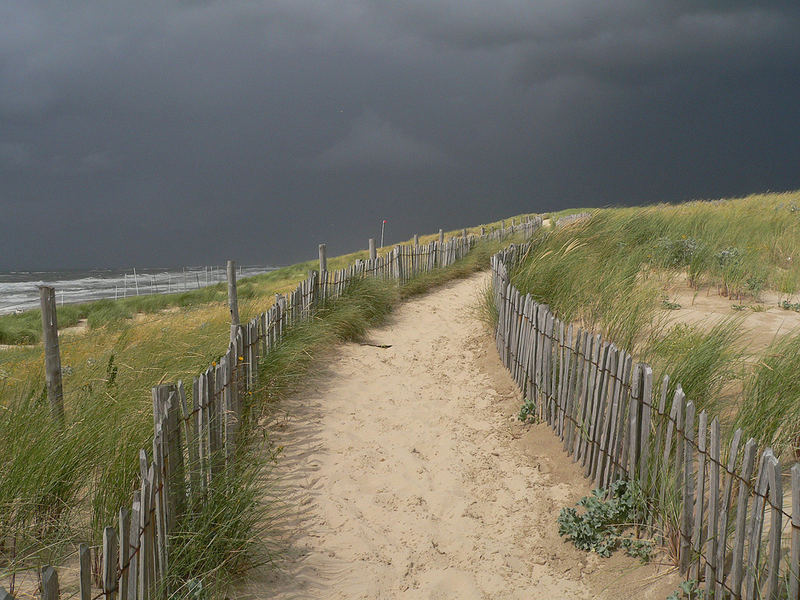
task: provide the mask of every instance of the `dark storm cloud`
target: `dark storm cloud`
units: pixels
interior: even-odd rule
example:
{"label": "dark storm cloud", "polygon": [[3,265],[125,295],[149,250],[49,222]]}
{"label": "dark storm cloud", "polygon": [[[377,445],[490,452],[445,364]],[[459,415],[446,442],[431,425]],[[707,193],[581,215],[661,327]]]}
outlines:
{"label": "dark storm cloud", "polygon": [[367,111],[361,116],[353,120],[351,129],[343,138],[321,153],[313,163],[323,170],[381,167],[403,169],[427,169],[451,166],[451,161],[443,152],[432,145],[407,134],[371,111]]}
{"label": "dark storm cloud", "polygon": [[800,37],[800,11],[794,2],[495,1],[427,0],[160,2],[20,2],[0,4],[0,268],[209,263],[231,257],[248,262],[286,262],[313,256],[315,243],[326,240],[334,253],[363,246],[381,218],[389,218],[389,240],[441,227],[454,228],[518,212],[574,205],[668,201],[800,187]]}

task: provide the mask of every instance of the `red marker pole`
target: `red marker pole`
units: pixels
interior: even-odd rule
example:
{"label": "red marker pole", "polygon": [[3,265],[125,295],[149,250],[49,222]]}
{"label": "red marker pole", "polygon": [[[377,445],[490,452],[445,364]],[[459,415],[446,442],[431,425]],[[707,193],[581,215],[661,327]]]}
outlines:
{"label": "red marker pole", "polygon": [[384,231],[385,225],[387,221],[385,218],[383,221],[382,219],[381,230],[381,242],[380,246],[383,247],[384,245]]}

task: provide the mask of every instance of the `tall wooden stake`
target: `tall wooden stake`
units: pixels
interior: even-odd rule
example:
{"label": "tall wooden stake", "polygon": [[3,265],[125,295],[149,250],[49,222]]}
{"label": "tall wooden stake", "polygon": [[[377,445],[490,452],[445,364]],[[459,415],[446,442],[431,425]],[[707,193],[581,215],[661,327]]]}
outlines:
{"label": "tall wooden stake", "polygon": [[369,256],[371,260],[375,260],[377,257],[376,245],[376,241],[375,238],[369,238]]}
{"label": "tall wooden stake", "polygon": [[230,341],[235,344],[236,336],[240,324],[239,317],[236,280],[236,271],[234,261],[228,259],[227,264],[228,294],[231,318]]}
{"label": "tall wooden stake", "polygon": [[326,244],[322,243],[324,244],[319,244],[319,258],[320,272],[321,274],[327,271],[327,257]]}
{"label": "tall wooden stake", "polygon": [[39,285],[45,359],[45,367],[47,395],[53,417],[62,423],[64,418],[63,395],[61,365],[58,336],[55,291],[53,287]]}

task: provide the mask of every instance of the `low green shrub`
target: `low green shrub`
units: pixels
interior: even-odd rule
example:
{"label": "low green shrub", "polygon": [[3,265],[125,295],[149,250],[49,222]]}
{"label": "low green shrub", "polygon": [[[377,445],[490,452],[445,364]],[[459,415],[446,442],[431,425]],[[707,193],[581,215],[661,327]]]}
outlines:
{"label": "low green shrub", "polygon": [[643,521],[646,516],[646,507],[644,495],[635,483],[620,479],[612,483],[609,488],[593,491],[592,495],[583,497],[576,505],[584,508],[584,512],[580,515],[576,509],[568,507],[562,509],[558,518],[558,530],[560,535],[573,542],[578,549],[595,553],[608,558],[617,548],[623,548],[628,555],[636,557],[645,562],[649,561],[655,544],[650,540],[641,540],[623,533],[630,527]]}
{"label": "low green shrub", "polygon": [[701,600],[705,599],[705,592],[700,588],[697,580],[686,580],[680,584],[678,588],[669,595],[666,600]]}

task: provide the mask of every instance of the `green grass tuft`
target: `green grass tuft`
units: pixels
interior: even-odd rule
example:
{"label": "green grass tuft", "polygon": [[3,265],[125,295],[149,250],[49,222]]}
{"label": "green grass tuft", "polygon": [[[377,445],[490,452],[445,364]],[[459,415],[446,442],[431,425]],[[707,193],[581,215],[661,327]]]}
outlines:
{"label": "green grass tuft", "polygon": [[759,441],[762,445],[772,447],[776,455],[790,461],[800,459],[800,335],[793,333],[773,342],[759,359],[751,373],[745,381],[743,396],[734,425]]}

